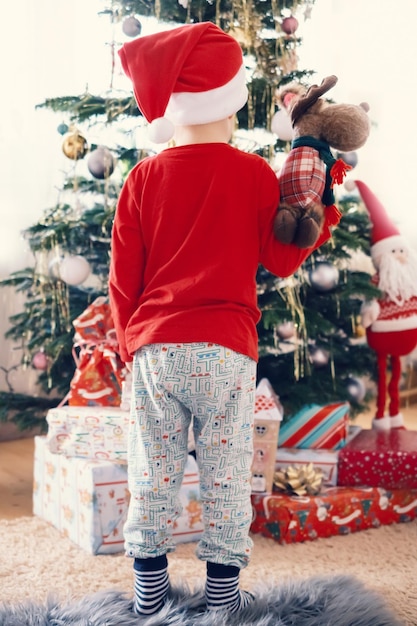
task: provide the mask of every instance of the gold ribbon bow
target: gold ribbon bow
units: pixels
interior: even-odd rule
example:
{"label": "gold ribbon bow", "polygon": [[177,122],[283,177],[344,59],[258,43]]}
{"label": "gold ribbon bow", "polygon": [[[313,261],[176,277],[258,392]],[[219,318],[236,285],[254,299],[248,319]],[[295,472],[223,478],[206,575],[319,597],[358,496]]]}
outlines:
{"label": "gold ribbon bow", "polygon": [[314,467],[311,462],[307,465],[303,466],[288,466],[287,468],[276,471],[274,475],[273,481],[275,489],[293,495],[301,496],[310,495],[316,495],[320,492],[323,482],[323,472],[320,468]]}

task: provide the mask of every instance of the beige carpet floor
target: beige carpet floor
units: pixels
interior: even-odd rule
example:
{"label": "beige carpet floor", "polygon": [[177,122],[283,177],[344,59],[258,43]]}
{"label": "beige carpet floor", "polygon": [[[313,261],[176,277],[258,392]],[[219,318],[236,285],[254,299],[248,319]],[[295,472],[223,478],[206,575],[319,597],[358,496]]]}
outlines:
{"label": "beige carpet floor", "polygon": [[[250,566],[241,574],[242,584],[249,589],[264,581],[278,583],[283,580],[305,578],[319,574],[344,573],[354,575],[371,588],[383,594],[389,604],[404,621],[405,626],[417,626],[417,520],[410,523],[398,524],[315,541],[282,546],[270,539],[253,534],[255,546]],[[0,600],[9,603],[27,599],[43,602],[50,593],[56,594],[63,600],[73,597],[80,597],[99,590],[118,589],[131,594],[132,576],[132,562],[122,554],[103,556],[88,555],[47,523],[36,517],[24,517],[13,520],[0,520]],[[191,588],[202,585],[206,566],[194,557],[195,544],[181,544],[170,558],[170,572],[172,580],[187,580]]]}

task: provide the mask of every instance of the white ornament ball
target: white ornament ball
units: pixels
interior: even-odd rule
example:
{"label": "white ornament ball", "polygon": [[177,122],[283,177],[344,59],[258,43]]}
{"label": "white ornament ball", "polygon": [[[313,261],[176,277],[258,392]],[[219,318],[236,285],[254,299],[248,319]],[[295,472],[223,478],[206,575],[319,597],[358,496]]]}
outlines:
{"label": "white ornament ball", "polygon": [[326,262],[322,262],[317,264],[310,272],[310,283],[318,292],[326,292],[335,288],[339,281],[339,272],[337,268],[331,264]]}
{"label": "white ornament ball", "polygon": [[354,192],[357,188],[357,186],[354,180],[346,180],[344,184],[344,188],[349,192]]}
{"label": "white ornament ball", "polygon": [[65,257],[61,262],[59,270],[61,279],[66,283],[73,286],[81,284],[87,279],[91,272],[91,267],[88,261],[83,257],[79,255]]}
{"label": "white ornament ball", "polygon": [[293,129],[290,117],[284,109],[279,109],[273,116],[271,122],[271,131],[276,134],[279,139],[283,141],[292,141],[293,137]]}

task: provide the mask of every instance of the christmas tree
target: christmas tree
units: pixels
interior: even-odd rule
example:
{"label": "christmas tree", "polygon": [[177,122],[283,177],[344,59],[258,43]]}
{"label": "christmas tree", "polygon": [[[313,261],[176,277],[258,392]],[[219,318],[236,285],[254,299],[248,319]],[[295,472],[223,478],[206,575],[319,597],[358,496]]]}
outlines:
{"label": "christmas tree", "polygon": [[[112,220],[123,180],[134,164],[153,151],[140,132],[146,125],[130,91],[119,88],[116,50],[122,38],[139,37],[148,23],[155,30],[191,22],[212,21],[236,38],[242,47],[249,79],[249,101],[238,115],[238,123],[233,142],[241,149],[258,153],[273,164],[290,149],[289,123],[277,108],[275,94],[278,87],[295,79],[307,82],[314,70],[298,68],[297,47],[302,43],[297,34],[300,19],[310,19],[313,2],[277,0],[243,2],[170,0],[116,0],[105,3],[97,19],[109,19],[116,34],[110,44],[111,81],[108,91],[98,95],[89,93],[46,100],[39,106],[55,112],[63,119],[57,129],[62,135],[62,149],[69,163],[56,205],[47,209],[41,219],[23,233],[34,256],[33,266],[15,272],[1,283],[25,294],[23,309],[12,317],[8,335],[22,350],[22,367],[36,367],[41,397],[35,398],[15,393],[12,387],[0,393],[0,420],[12,419],[22,429],[41,423],[46,428],[44,419],[47,409],[58,404],[66,396],[75,368],[73,353],[74,321],[98,296],[106,296]],[[267,376],[279,395],[288,415],[304,404],[348,399],[354,411],[359,409],[364,398],[363,379],[374,374],[374,358],[364,340],[359,317],[360,303],[375,294],[367,272],[352,268],[351,257],[359,252],[367,254],[370,246],[367,213],[359,210],[356,198],[345,196],[338,202],[344,216],[332,240],[312,255],[292,279],[279,280],[260,268],[258,275],[259,304],[263,314],[259,327],[259,377]]]}

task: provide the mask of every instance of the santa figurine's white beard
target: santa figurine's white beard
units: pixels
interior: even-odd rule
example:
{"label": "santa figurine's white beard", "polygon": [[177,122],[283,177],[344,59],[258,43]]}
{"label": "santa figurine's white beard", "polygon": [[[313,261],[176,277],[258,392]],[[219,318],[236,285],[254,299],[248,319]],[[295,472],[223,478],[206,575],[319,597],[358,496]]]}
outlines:
{"label": "santa figurine's white beard", "polygon": [[379,260],[378,268],[379,278],[378,286],[381,291],[387,294],[390,299],[400,306],[412,297],[417,295],[417,258],[415,255],[408,253],[407,263],[402,263],[391,254],[389,253],[382,256]]}

